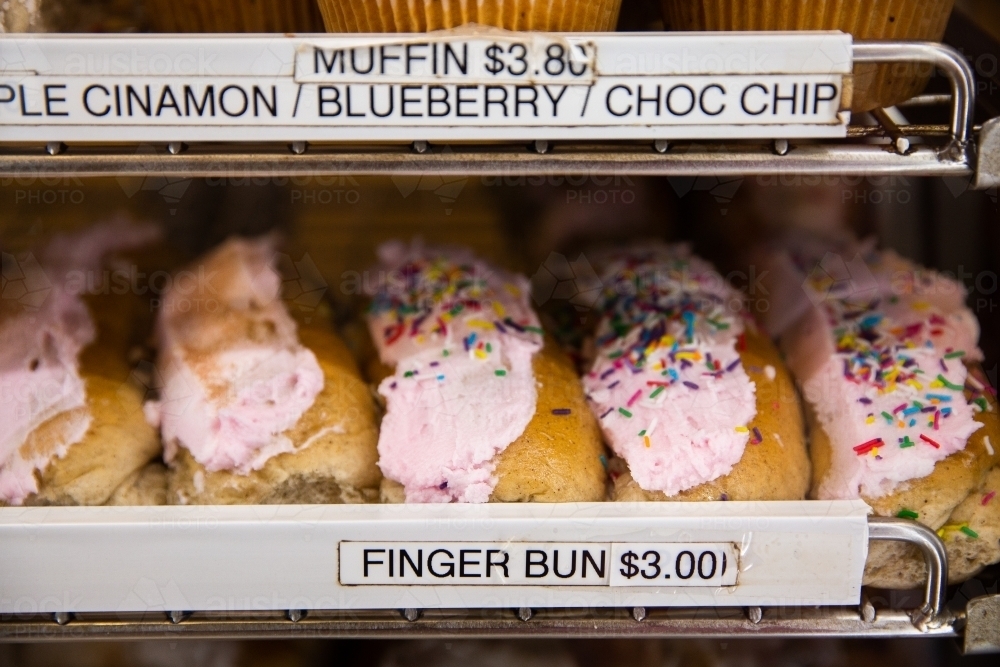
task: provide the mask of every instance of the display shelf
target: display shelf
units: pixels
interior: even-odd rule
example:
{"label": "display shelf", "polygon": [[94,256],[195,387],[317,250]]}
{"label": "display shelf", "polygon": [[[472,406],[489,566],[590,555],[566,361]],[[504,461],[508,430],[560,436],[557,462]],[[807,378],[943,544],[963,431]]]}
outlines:
{"label": "display shelf", "polygon": [[[648,137],[613,141],[594,139],[552,141],[541,127],[535,141],[394,141],[382,143],[338,142],[297,138],[293,141],[138,141],[107,142],[26,140],[7,131],[0,139],[0,178],[81,176],[286,177],[325,174],[390,175],[514,175],[559,174],[697,176],[777,175],[910,176],[951,176],[968,178],[973,188],[988,188],[1000,185],[1000,118],[973,127],[974,75],[961,54],[940,44],[873,42],[853,44],[852,63],[927,61],[940,68],[950,80],[952,95],[914,98],[912,105],[950,104],[949,123],[941,125],[896,125],[884,114],[876,114],[878,125],[843,127],[843,138],[785,138],[776,127],[772,136],[721,140],[708,137],[660,138],[651,129]],[[967,652],[1000,651],[1000,595],[981,596],[959,611],[945,607],[947,564],[943,545],[933,532],[909,520],[869,519],[868,538],[903,541],[920,546],[929,567],[923,599],[916,608],[881,608],[862,594],[860,604],[766,604],[759,593],[757,604],[680,606],[588,604],[584,607],[509,606],[370,608],[302,610],[269,603],[267,611],[193,611],[161,601],[157,610],[77,609],[57,601],[51,611],[19,613],[14,599],[0,615],[0,641],[160,638],[419,637],[851,637],[950,637],[963,639]],[[51,528],[63,547],[79,537],[86,546],[86,566],[100,569],[100,549],[110,549],[105,533],[54,518],[45,526],[23,527],[16,542],[0,538],[0,563],[7,562],[0,587],[34,578],[47,583],[41,569],[10,569],[17,550]],[[206,515],[191,524],[192,534],[210,542],[223,524]],[[0,529],[16,530],[21,510],[0,509]],[[241,521],[249,538],[262,537],[253,518]],[[139,533],[121,542],[122,549],[141,549]],[[566,518],[594,530],[594,524],[584,515]],[[177,517],[162,519],[161,527],[178,526]],[[64,548],[59,558],[77,558]],[[86,586],[101,588],[100,578]],[[551,530],[543,523],[536,534]],[[527,507],[499,511],[530,511]]]}
{"label": "display shelf", "polygon": [[[423,518],[410,506],[179,508],[33,508],[0,510],[0,557],[7,580],[0,592],[0,641],[205,637],[462,637],[485,636],[552,637],[719,637],[734,636],[969,637],[975,650],[1000,650],[990,633],[1000,608],[1000,596],[977,597],[969,603],[970,613],[945,606],[947,563],[944,548],[936,533],[916,522],[892,518],[865,517],[863,504],[814,502],[608,505],[433,506]],[[353,539],[405,541],[417,533],[425,539],[509,541],[510,534],[532,541],[546,535],[562,544],[600,541],[730,540],[742,546],[741,582],[733,589],[609,589],[590,597],[571,586],[515,585],[515,591],[453,585],[344,588],[343,544]],[[889,604],[854,587],[855,604],[845,604],[842,578],[861,580],[855,557],[858,534],[864,539],[902,541],[919,547],[929,568],[924,592],[910,592]],[[787,565],[805,559],[830,573],[827,592],[795,584]],[[221,600],[245,600],[224,611],[183,607],[187,599]],[[66,567],[62,556],[72,544],[76,566]],[[303,599],[311,599],[312,608],[297,608]],[[27,611],[29,598],[40,603]],[[182,553],[193,565],[178,562]],[[814,555],[831,550],[825,560]]]}
{"label": "display shelf", "polygon": [[[854,63],[924,62],[938,67],[949,79],[952,95],[918,97],[915,104],[951,104],[948,126],[904,125],[898,128],[882,114],[880,127],[846,126],[840,139],[782,137],[782,124],[741,130],[731,126],[728,134],[747,138],[719,140],[719,125],[691,129],[632,125],[614,130],[622,140],[601,139],[599,130],[553,126],[524,127],[521,131],[536,138],[530,141],[494,141],[488,129],[464,128],[451,132],[413,128],[413,141],[404,141],[406,128],[386,128],[383,143],[331,141],[316,127],[288,127],[289,141],[212,141],[207,134],[178,126],[177,132],[195,132],[200,141],[61,141],[64,133],[57,125],[42,129],[11,125],[0,147],[0,177],[132,176],[253,177],[329,174],[432,174],[451,175],[616,174],[621,175],[720,176],[775,174],[832,174],[848,176],[954,176],[970,178],[972,188],[993,188],[1000,180],[1000,133],[995,119],[976,129],[971,125],[975,98],[974,75],[961,53],[939,43],[859,42],[851,45],[849,60]],[[259,138],[276,132],[263,127],[252,134]],[[167,136],[170,128],[156,128],[155,136]],[[37,140],[48,131],[53,141]],[[288,67],[278,71],[291,78]],[[783,72],[797,69],[785,63]]]}

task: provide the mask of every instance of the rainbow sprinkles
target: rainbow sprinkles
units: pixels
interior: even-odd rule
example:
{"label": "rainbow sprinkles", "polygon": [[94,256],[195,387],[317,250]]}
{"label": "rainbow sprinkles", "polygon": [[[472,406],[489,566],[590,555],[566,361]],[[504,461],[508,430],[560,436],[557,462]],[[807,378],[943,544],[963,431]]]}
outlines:
{"label": "rainbow sprinkles", "polygon": [[407,502],[486,502],[496,483],[492,470],[495,456],[520,436],[535,412],[537,395],[531,357],[542,347],[542,329],[528,302],[530,286],[525,278],[491,268],[465,251],[395,243],[380,247],[380,275],[385,277],[373,296],[367,319],[382,362],[395,368],[395,373],[380,384],[379,391],[387,400],[378,446],[383,475],[404,485]]}
{"label": "rainbow sprinkles", "polygon": [[739,296],[709,264],[692,255],[686,246],[652,245],[610,255],[604,263],[601,318],[596,337],[596,358],[583,383],[611,448],[628,463],[632,475],[641,488],[673,495],[728,473],[740,459],[752,436],[759,443],[759,430],[752,434],[748,425],[756,414],[755,387],[742,366],[739,351],[743,346],[742,302]]}

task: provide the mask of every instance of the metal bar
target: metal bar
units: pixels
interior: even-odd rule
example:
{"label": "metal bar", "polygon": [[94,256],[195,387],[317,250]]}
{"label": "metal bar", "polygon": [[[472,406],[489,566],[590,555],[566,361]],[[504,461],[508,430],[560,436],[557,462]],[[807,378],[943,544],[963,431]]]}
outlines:
{"label": "metal bar", "polygon": [[904,154],[910,149],[910,141],[900,127],[896,124],[885,110],[881,108],[872,109],[872,114],[884,130],[887,135],[892,139],[893,145],[898,153]]}
{"label": "metal bar", "polygon": [[922,94],[914,97],[908,100],[898,104],[896,106],[902,108],[915,107],[934,106],[951,104],[953,99],[950,94]]}
{"label": "metal bar", "polygon": [[975,103],[974,72],[962,54],[952,47],[932,42],[901,42],[863,41],[854,43],[854,63],[865,63],[928,62],[932,63],[944,71],[950,80],[954,104],[952,108],[951,131],[953,141],[958,145],[954,148],[964,148],[970,138]]}
{"label": "metal bar", "polygon": [[146,176],[232,178],[329,174],[376,175],[411,175],[434,174],[458,176],[599,174],[675,176],[802,174],[937,176],[963,176],[973,173],[966,152],[945,157],[929,146],[916,147],[905,156],[879,145],[815,143],[793,144],[785,156],[776,156],[768,145],[740,143],[676,144],[663,154],[646,147],[631,145],[596,147],[559,146],[553,153],[540,154],[501,146],[479,147],[452,146],[443,151],[418,154],[406,149],[390,149],[330,151],[316,146],[301,156],[277,147],[256,147],[244,152],[193,146],[179,155],[127,152],[120,147],[92,152],[82,149],[51,156],[39,153],[0,154],[0,177],[14,179],[52,177]]}
{"label": "metal bar", "polygon": [[422,637],[456,638],[471,637],[820,637],[824,636],[857,637],[957,636],[954,625],[946,624],[923,631],[915,627],[906,611],[881,609],[872,620],[863,619],[856,608],[833,607],[763,608],[758,620],[739,609],[651,609],[638,620],[627,609],[583,610],[533,610],[527,621],[520,618],[515,610],[432,610],[411,621],[397,611],[343,613],[314,611],[294,622],[285,615],[249,612],[224,614],[193,613],[175,622],[162,613],[108,617],[79,615],[62,624],[41,616],[0,623],[0,642],[63,640],[218,638],[237,637],[254,639],[305,637],[405,638]]}
{"label": "metal bar", "polygon": [[923,605],[912,620],[917,627],[925,625],[929,626],[939,621],[946,604],[948,573],[947,555],[942,542],[934,531],[918,522],[890,517],[873,517],[869,518],[869,539],[874,540],[900,541],[916,545],[921,551],[926,562],[928,574],[925,586],[925,597]]}

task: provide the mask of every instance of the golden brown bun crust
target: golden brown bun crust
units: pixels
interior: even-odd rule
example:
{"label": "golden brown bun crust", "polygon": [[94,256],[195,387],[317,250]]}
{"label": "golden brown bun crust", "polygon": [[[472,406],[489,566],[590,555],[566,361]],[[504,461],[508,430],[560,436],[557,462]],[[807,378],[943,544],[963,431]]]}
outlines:
{"label": "golden brown bun crust", "polygon": [[[490,502],[584,502],[605,500],[606,490],[605,450],[598,425],[586,401],[582,386],[570,359],[551,338],[546,337],[543,348],[532,359],[538,394],[535,414],[521,435],[497,456],[495,474],[499,481],[490,496]],[[405,491],[397,481],[384,479],[381,491],[382,503],[405,502]],[[392,373],[390,369],[376,359],[367,364],[372,377],[380,380]],[[570,415],[552,415],[552,409],[567,408],[571,410]]]}
{"label": "golden brown bun crust", "polygon": [[[615,459],[613,470],[622,472],[614,480],[611,500],[628,502],[651,501],[704,501],[725,499],[736,501],[771,500],[796,500],[804,497],[809,485],[810,467],[803,434],[803,419],[794,383],[777,350],[771,342],[752,327],[747,327],[745,348],[741,353],[743,366],[756,388],[756,415],[750,426],[758,428],[762,436],[762,442],[756,445],[748,443],[741,459],[728,474],[669,497],[662,492],[643,490],[630,475],[623,460]],[[775,368],[775,377],[771,381],[765,372],[767,365]]]}
{"label": "golden brown bun crust", "polygon": [[148,464],[134,473],[119,486],[105,504],[112,506],[134,506],[165,505],[167,496],[167,469],[161,462],[157,461]]}
{"label": "golden brown bun crust", "polygon": [[[131,384],[98,376],[86,376],[87,407],[92,417],[90,427],[81,441],[68,447],[65,457],[54,459],[40,472],[36,472],[39,491],[25,500],[25,505],[101,505],[107,503],[118,488],[161,453],[160,441],[155,431],[146,421],[142,409],[142,394]],[[70,412],[66,412],[56,416],[44,423],[32,433],[29,440],[38,443],[51,440]]]}
{"label": "golden brown bun crust", "polygon": [[[553,340],[547,338],[543,348],[532,358],[538,394],[535,414],[521,435],[497,456],[495,473],[499,481],[491,494],[490,502],[580,502],[605,500],[606,487],[605,452],[599,426],[586,401],[582,385],[570,359]],[[552,410],[566,407],[571,410],[570,415],[553,415]]]}
{"label": "golden brown bun crust", "polygon": [[[903,508],[918,513],[920,522],[935,529],[968,521],[971,529],[980,534],[980,538],[974,539],[957,530],[947,530],[943,537],[949,560],[949,581],[955,583],[965,580],[987,565],[1000,559],[1000,547],[995,536],[1000,529],[1000,509],[990,506],[999,501],[994,500],[980,510],[975,507],[990,490],[1000,491],[996,486],[997,466],[1000,461],[1000,425],[995,397],[987,395],[990,411],[976,414],[974,419],[983,425],[969,439],[965,448],[938,462],[930,475],[901,484],[895,492],[879,498],[863,498],[878,516],[896,516]],[[926,569],[917,548],[898,543],[871,542],[863,583],[876,587],[896,589],[917,587],[924,581]],[[830,444],[827,436],[815,419],[811,419],[811,442],[817,486],[828,469]],[[978,364],[969,364],[969,372],[976,375],[985,385],[985,379]],[[990,455],[984,439],[988,437],[994,453]],[[994,480],[990,488],[987,480]]]}
{"label": "golden brown bun crust", "polygon": [[[314,438],[308,447],[273,457],[260,469],[244,475],[229,471],[208,471],[182,447],[171,463],[168,500],[172,503],[205,504],[344,503],[375,502],[381,477],[377,464],[377,431],[374,404],[367,386],[360,377],[353,357],[340,339],[331,332],[318,326],[300,326],[299,337],[302,344],[314,352],[324,375],[324,388],[296,425],[284,433],[297,448]],[[322,430],[334,426],[339,432]]]}

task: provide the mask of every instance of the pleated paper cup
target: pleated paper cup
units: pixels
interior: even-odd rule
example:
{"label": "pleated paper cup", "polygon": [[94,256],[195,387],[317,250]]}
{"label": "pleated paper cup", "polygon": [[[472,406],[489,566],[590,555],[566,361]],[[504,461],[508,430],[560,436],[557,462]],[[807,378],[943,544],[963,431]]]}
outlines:
{"label": "pleated paper cup", "polygon": [[353,33],[361,32],[382,33],[420,32],[452,28],[471,23],[519,31],[555,31],[578,32],[612,31],[616,27],[621,0],[357,0],[319,0],[319,4],[328,32]]}
{"label": "pleated paper cup", "polygon": [[[708,31],[805,30],[840,30],[850,33],[857,40],[876,40],[941,41],[955,0],[662,0],[664,19],[672,30]],[[852,111],[858,112],[895,105],[920,93],[926,85],[934,66],[920,63],[897,63],[881,65],[857,65],[854,70]]]}
{"label": "pleated paper cup", "polygon": [[314,0],[146,0],[146,10],[154,29],[160,32],[202,33],[211,32],[267,33],[306,32],[323,32],[323,24],[319,9]]}

